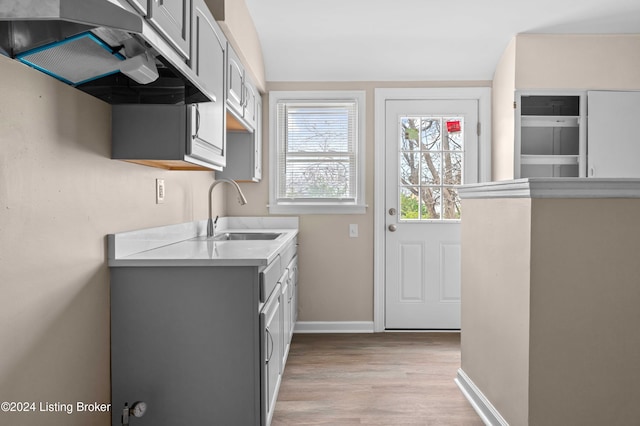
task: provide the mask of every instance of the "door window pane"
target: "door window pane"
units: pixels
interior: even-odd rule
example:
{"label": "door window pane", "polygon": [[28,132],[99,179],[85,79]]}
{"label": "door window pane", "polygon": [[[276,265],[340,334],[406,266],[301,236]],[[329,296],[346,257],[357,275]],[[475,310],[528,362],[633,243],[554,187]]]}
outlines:
{"label": "door window pane", "polygon": [[419,220],[460,220],[460,201],[456,187],[463,185],[464,147],[464,118],[453,116],[427,116],[417,117],[400,117],[399,159],[400,157],[399,190],[400,220],[412,221]]}

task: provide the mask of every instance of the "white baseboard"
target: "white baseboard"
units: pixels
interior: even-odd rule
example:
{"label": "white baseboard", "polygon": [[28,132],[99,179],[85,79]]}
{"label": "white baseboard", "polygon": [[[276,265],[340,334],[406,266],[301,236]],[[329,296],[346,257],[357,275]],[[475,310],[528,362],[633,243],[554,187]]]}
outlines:
{"label": "white baseboard", "polygon": [[465,374],[463,370],[459,368],[455,381],[458,386],[466,398],[487,426],[508,426],[508,424],[500,414],[469,377]]}
{"label": "white baseboard", "polygon": [[294,333],[374,333],[374,325],[373,321],[348,321],[342,322],[320,321],[297,321],[294,329]]}

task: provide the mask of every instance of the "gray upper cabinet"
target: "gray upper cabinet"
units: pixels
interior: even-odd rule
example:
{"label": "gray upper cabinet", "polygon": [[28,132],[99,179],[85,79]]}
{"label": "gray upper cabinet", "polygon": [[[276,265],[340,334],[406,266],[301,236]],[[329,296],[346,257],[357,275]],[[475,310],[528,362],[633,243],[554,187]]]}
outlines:
{"label": "gray upper cabinet", "polygon": [[214,157],[218,166],[224,167],[226,151],[225,72],[226,39],[210,12],[204,0],[193,0],[192,44],[191,57],[191,67],[199,78],[207,91],[215,95],[215,101],[199,104],[196,116],[197,122],[193,124],[198,128],[198,136],[201,140],[196,146],[202,143],[202,147],[207,149],[207,157]]}
{"label": "gray upper cabinet", "polygon": [[147,15],[148,7],[147,0],[128,0],[128,1],[137,11],[141,13],[142,17]]}
{"label": "gray upper cabinet", "polygon": [[245,95],[243,109],[243,117],[248,125],[252,128],[255,128],[257,123],[257,102],[260,95],[255,87],[251,82],[247,75],[245,75],[244,83]]}
{"label": "gray upper cabinet", "polygon": [[256,128],[257,114],[257,101],[260,95],[247,74],[244,67],[232,46],[228,43],[227,52],[227,105],[230,112],[250,131]]}
{"label": "gray upper cabinet", "polygon": [[191,0],[149,0],[148,19],[153,25],[173,46],[184,58],[189,59],[191,31]]}
{"label": "gray upper cabinet", "polygon": [[[226,96],[225,92],[226,72],[226,51],[227,41],[203,0],[193,0],[193,15],[190,8],[186,16],[193,17],[193,22],[186,27],[191,29],[190,44],[190,67],[210,97],[210,101],[178,105],[117,105],[113,107],[112,120],[112,158],[121,159],[141,164],[173,170],[197,170],[210,169],[220,171],[226,164]],[[158,0],[152,0],[150,4],[159,4]],[[168,2],[163,2],[164,6],[168,9]]]}
{"label": "gray upper cabinet", "polygon": [[261,99],[258,95],[256,99],[256,118],[255,129],[253,132],[243,131],[227,131],[226,160],[226,167],[221,171],[216,173],[217,177],[249,182],[259,182],[262,177],[262,109]]}
{"label": "gray upper cabinet", "polygon": [[244,68],[239,58],[229,43],[227,49],[227,105],[237,118],[241,118],[243,115],[245,94],[244,81]]}
{"label": "gray upper cabinet", "polygon": [[216,123],[213,115],[222,101],[191,104],[168,105],[164,104],[150,105],[125,104],[112,106],[112,158],[172,170],[221,170],[225,165],[225,154],[222,124]]}
{"label": "gray upper cabinet", "polygon": [[196,104],[191,104],[190,107],[195,110],[190,116],[192,121],[190,127],[192,133],[188,136],[192,139],[187,144],[187,155],[204,162],[214,170],[219,170],[226,166],[226,132],[224,128],[224,106],[221,99],[214,101]]}
{"label": "gray upper cabinet", "polygon": [[227,120],[227,138],[226,167],[216,176],[236,180],[257,182],[261,180],[262,174],[262,114],[261,95],[251,81],[237,54],[229,43],[227,43],[227,84],[226,103],[228,115]]}
{"label": "gray upper cabinet", "polygon": [[191,57],[190,59],[191,67],[208,91],[216,96],[216,100],[223,104],[225,100],[225,88],[226,72],[225,59],[227,44],[226,38],[210,12],[204,0],[193,0],[192,42]]}
{"label": "gray upper cabinet", "polygon": [[261,97],[258,95],[256,99],[256,126],[253,150],[253,167],[254,175],[253,177],[255,181],[260,181],[262,177],[262,138],[263,140],[262,128],[263,124],[262,119],[262,104]]}

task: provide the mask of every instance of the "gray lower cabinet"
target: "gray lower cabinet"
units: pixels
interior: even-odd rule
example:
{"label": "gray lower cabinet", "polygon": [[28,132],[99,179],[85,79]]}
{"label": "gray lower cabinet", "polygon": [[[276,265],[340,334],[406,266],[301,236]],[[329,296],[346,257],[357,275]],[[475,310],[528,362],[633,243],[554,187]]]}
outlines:
{"label": "gray lower cabinet", "polygon": [[283,366],[287,358],[295,325],[297,318],[297,256],[291,262],[287,268],[286,278],[283,277],[282,282],[281,301],[282,305],[283,331],[284,335],[281,346],[282,350]]}
{"label": "gray lower cabinet", "polygon": [[274,411],[277,398],[277,391],[279,387],[282,375],[283,361],[281,357],[282,349],[282,343],[284,339],[282,319],[282,313],[283,303],[280,291],[280,286],[283,283],[279,283],[269,300],[266,307],[260,315],[262,338],[262,350],[261,354],[262,370],[262,409],[261,416],[263,420],[263,424],[270,424]]}
{"label": "gray lower cabinet", "polygon": [[[147,410],[143,417],[131,419],[131,425],[215,425],[268,426],[272,418],[284,366],[283,348],[289,345],[295,308],[288,292],[283,297],[282,288],[294,289],[295,245],[283,251],[266,269],[253,266],[223,267],[188,266],[180,267],[111,267],[111,359],[112,381],[112,425],[121,425],[122,408],[141,400],[147,404]],[[288,306],[286,317],[283,306]]]}

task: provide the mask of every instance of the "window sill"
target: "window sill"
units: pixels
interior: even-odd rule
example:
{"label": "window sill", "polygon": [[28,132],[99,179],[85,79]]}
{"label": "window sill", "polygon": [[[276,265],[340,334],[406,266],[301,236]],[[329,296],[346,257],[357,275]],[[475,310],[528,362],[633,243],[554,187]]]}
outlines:
{"label": "window sill", "polygon": [[268,205],[270,215],[271,214],[349,214],[366,214],[367,205],[348,205],[326,204],[322,205],[316,204],[281,204],[277,205]]}

